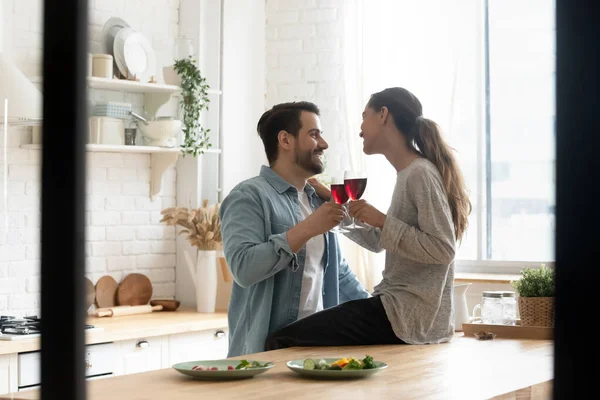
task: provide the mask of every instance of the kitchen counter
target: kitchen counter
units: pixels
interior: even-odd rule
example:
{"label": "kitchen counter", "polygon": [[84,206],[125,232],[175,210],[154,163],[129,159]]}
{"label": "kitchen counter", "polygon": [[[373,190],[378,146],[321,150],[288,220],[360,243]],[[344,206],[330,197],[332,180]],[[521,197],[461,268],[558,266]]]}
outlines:
{"label": "kitchen counter", "polygon": [[[227,314],[223,312],[211,313],[199,313],[194,310],[183,308],[173,312],[162,311],[135,315],[99,318],[91,317],[87,319],[87,323],[103,329],[86,331],[86,344],[93,344],[133,339],[141,337],[151,337],[220,328],[227,327]],[[0,341],[0,355],[39,350],[40,346],[39,338],[8,341]]]}
{"label": "kitchen counter", "polygon": [[[271,398],[290,399],[319,397],[329,399],[352,398],[402,399],[415,398],[440,399],[480,399],[498,397],[504,398],[550,398],[553,375],[553,342],[545,340],[531,340],[497,339],[489,341],[481,341],[458,334],[450,343],[426,346],[392,345],[348,347],[294,348],[261,353],[238,358],[256,359],[275,362],[275,367],[266,373],[247,380],[224,382],[210,382],[196,381],[169,368],[155,371],[98,380],[88,381],[88,398],[94,400],[143,399],[197,399],[200,394],[207,399],[243,398],[247,400]],[[305,379],[287,369],[285,362],[291,359],[301,359],[309,357],[329,357],[348,356],[363,357],[370,353],[375,359],[388,363],[389,367],[379,373],[365,379],[341,381],[321,381]],[[39,391],[16,393],[0,399],[39,399]]]}

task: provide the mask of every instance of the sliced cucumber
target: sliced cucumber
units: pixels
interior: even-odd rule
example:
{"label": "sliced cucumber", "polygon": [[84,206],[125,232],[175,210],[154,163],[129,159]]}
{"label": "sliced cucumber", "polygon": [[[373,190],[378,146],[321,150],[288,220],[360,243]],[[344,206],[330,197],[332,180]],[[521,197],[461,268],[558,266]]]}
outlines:
{"label": "sliced cucumber", "polygon": [[303,368],[309,370],[314,370],[316,365],[314,360],[313,360],[309,358],[307,359],[305,359],[303,364]]}

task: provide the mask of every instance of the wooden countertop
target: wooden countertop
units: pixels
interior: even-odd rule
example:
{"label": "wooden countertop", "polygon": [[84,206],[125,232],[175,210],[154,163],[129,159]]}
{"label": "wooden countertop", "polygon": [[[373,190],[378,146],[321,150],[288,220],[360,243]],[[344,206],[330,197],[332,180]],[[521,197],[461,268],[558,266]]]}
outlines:
{"label": "wooden countertop", "polygon": [[[96,331],[86,331],[86,343],[91,344],[159,336],[173,334],[214,329],[228,327],[227,314],[222,312],[214,313],[199,313],[193,310],[183,308],[173,312],[157,312],[136,315],[99,318],[91,317],[87,319],[87,323],[103,329]],[[41,340],[37,339],[24,339],[12,341],[0,341],[0,355],[39,350]]]}
{"label": "wooden countertop", "polygon": [[[481,341],[459,334],[448,344],[421,346],[400,345],[384,346],[293,348],[261,353],[240,358],[256,359],[275,362],[275,367],[266,373],[247,380],[224,382],[208,382],[196,381],[169,368],[156,371],[88,381],[88,398],[93,400],[144,399],[197,399],[200,394],[205,398],[243,398],[247,400],[272,398],[289,399],[316,397],[329,399],[366,398],[389,399],[484,399],[500,396],[504,398],[529,398],[533,393],[541,398],[550,398],[553,375],[553,342],[544,340],[529,340],[497,339],[489,341]],[[343,381],[320,381],[305,379],[287,369],[285,365],[286,360],[310,357],[363,356],[370,353],[375,359],[388,363],[388,368],[366,379]],[[37,399],[39,395],[39,391],[17,393],[0,399]]]}

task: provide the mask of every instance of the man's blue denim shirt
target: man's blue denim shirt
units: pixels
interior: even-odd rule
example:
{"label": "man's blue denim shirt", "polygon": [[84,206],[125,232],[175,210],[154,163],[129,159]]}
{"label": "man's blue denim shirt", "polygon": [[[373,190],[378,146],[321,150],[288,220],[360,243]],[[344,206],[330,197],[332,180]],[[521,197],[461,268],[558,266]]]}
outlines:
{"label": "man's blue denim shirt", "polygon": [[[264,351],[265,341],[269,334],[297,320],[298,315],[305,256],[304,246],[298,253],[293,253],[287,241],[287,231],[302,220],[297,189],[283,179],[269,167],[263,166],[258,177],[252,178],[237,185],[222,202],[220,214],[225,257],[234,279],[228,311],[229,335],[229,357]],[[323,299],[324,309],[351,300],[370,297],[342,257],[336,234],[329,231],[325,236]],[[305,191],[314,210],[324,203],[311,186],[306,184]]]}

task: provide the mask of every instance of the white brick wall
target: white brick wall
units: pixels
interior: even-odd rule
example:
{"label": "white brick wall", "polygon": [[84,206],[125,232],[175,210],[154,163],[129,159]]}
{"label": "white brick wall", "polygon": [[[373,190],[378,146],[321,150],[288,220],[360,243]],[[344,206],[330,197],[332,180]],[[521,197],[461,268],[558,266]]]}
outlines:
{"label": "white brick wall", "polygon": [[[109,274],[119,281],[129,272],[145,273],[153,283],[154,297],[175,297],[175,230],[160,223],[160,210],[175,204],[176,182],[176,170],[172,168],[166,172],[161,195],[152,202],[149,197],[150,177],[150,155],[144,154],[88,153],[87,171],[86,238],[86,275],[95,283],[101,276]],[[3,232],[3,220],[0,218],[0,314],[23,315],[40,314],[40,270],[40,151],[19,149],[19,145],[30,141],[30,133],[24,128],[13,128],[9,134],[7,163],[8,171],[7,215],[9,227],[7,232]],[[162,75],[161,66],[169,63],[174,39],[178,33],[178,0],[90,0],[90,51],[98,52],[102,27],[110,16],[121,17],[150,40],[157,55],[157,71]],[[42,0],[1,0],[6,3],[4,11],[11,23],[11,36],[12,54],[19,68],[29,77],[41,76],[42,18]],[[132,103],[135,111],[142,112],[143,95],[95,91],[90,93],[92,103],[101,100],[127,101]],[[5,211],[0,203],[0,216]],[[0,201],[4,193],[0,186]]]}
{"label": "white brick wall", "polygon": [[[102,275],[109,274],[119,281],[128,273],[135,271],[147,274],[154,286],[154,297],[173,297],[175,293],[175,280],[176,246],[174,229],[159,223],[161,209],[173,203],[176,180],[163,181],[165,195],[153,201],[149,199],[149,155],[134,155],[135,163],[128,159],[126,168],[122,159],[107,153],[88,153],[88,210],[86,214],[86,275],[95,283]],[[39,253],[40,249],[39,176],[40,165],[21,164],[30,162],[30,157],[24,157],[8,163],[9,171],[31,170],[35,173],[9,175],[8,196],[8,212],[9,228],[6,234],[0,234],[0,314],[24,315],[39,313],[40,277]],[[129,176],[128,167],[137,173],[141,169],[148,170],[143,181],[130,182],[126,179],[118,180],[116,174],[110,182],[106,170],[120,171],[125,178]],[[38,151],[9,148],[8,153],[38,153]],[[132,185],[139,185],[139,192],[132,191]],[[176,176],[174,169],[168,173]]]}
{"label": "white brick wall", "polygon": [[339,127],[344,125],[341,121],[339,93],[342,93],[343,79],[341,53],[343,30],[341,19],[343,15],[342,5],[344,0],[266,0],[266,38],[267,42],[266,79],[267,88],[266,103],[267,108],[282,102],[305,100],[315,102],[321,110],[321,121],[325,137],[330,146],[329,155],[337,153],[336,144],[347,132],[339,132]]}

